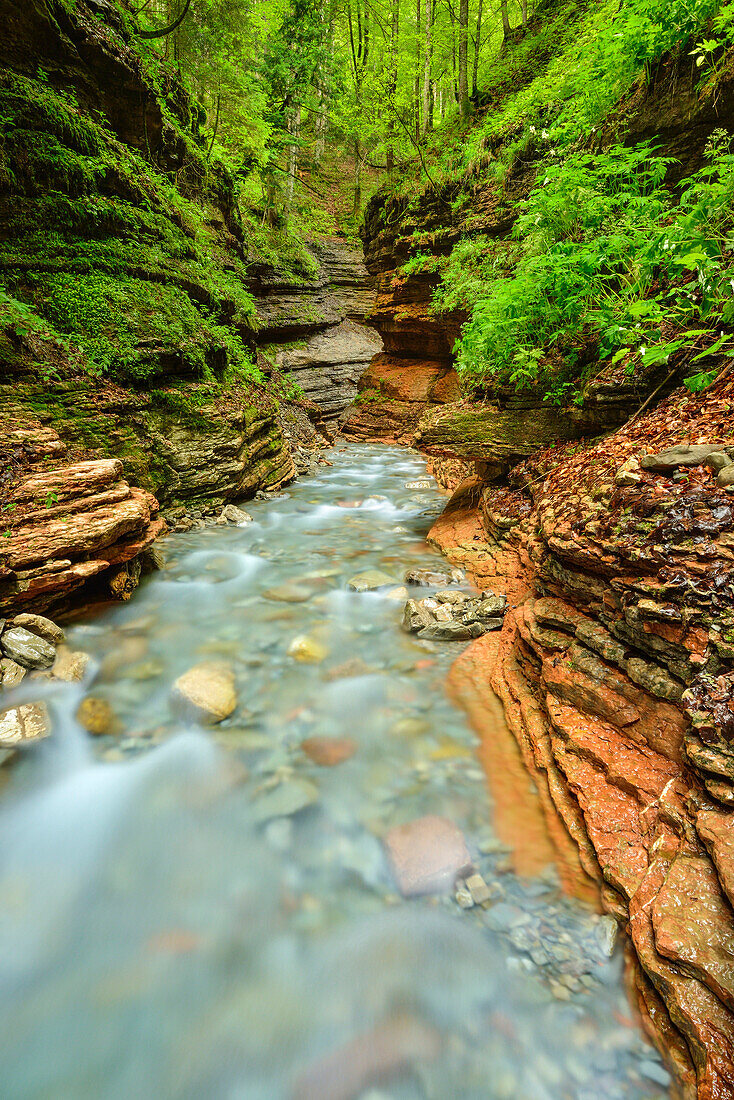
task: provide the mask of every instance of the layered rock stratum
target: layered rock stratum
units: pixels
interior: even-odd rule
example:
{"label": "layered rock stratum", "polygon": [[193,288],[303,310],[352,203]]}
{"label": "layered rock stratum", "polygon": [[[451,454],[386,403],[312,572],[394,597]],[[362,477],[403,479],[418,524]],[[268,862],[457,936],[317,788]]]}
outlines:
{"label": "layered rock stratum", "polygon": [[[485,738],[493,738],[498,696],[526,767],[537,788],[560,869],[570,889],[598,890],[600,904],[628,931],[628,975],[643,1021],[674,1072],[682,1098],[721,1100],[734,1096],[734,678],[734,498],[717,469],[734,443],[734,383],[727,371],[704,396],[677,390],[655,410],[639,416],[598,444],[548,446],[514,467],[503,486],[486,481],[482,456],[450,455],[444,438],[435,467],[453,481],[465,474],[430,537],[452,560],[470,572],[481,587],[507,594],[510,605],[502,631],[474,641],[453,669],[451,688]],[[703,464],[691,465],[697,455],[666,462],[664,452],[681,444],[702,445]]]}

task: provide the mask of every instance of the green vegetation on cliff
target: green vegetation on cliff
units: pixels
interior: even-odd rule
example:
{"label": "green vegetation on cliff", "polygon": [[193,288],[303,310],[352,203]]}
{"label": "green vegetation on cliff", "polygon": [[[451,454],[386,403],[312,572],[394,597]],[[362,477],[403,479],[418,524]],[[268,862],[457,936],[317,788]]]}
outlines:
{"label": "green vegetation on cliff", "polygon": [[731,235],[734,175],[731,55],[734,7],[711,0],[641,0],[592,4],[566,0],[540,0],[527,24],[501,43],[494,68],[481,90],[473,126],[445,125],[391,194],[406,235],[399,240],[410,256],[399,274],[439,273],[433,308],[468,316],[455,350],[465,390],[485,392],[499,386],[538,387],[553,401],[580,400],[584,377],[606,363],[627,373],[685,359],[689,387],[702,388],[715,374],[707,356],[728,348],[734,264]]}

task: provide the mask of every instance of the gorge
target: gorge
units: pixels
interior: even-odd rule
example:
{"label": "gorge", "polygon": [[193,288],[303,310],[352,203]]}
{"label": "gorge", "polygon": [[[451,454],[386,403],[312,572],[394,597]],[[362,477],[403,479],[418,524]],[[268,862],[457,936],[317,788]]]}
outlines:
{"label": "gorge", "polygon": [[[454,53],[457,114],[428,127],[405,24],[394,94],[363,35],[391,34],[388,3],[332,13],[326,63],[320,13],[286,3],[275,39],[267,1],[228,14],[261,67],[241,87],[211,43],[231,27],[216,5],[148,4],[138,12],[119,0],[0,0],[3,140],[0,150],[0,782],[5,1094],[12,1097],[232,1096],[332,1100],[495,1097],[510,1100],[726,1100],[734,1097],[734,406],[731,315],[734,179],[730,15],[718,5],[540,3],[510,32],[484,29],[486,69],[464,114]],[[463,35],[454,10],[428,5],[431,111],[451,85],[438,66],[441,26]],[[324,82],[344,50],[355,88]],[[180,16],[170,53],[144,42]],[[352,118],[379,119],[370,135],[354,138]],[[305,88],[322,107],[292,107]],[[422,56],[421,4],[411,26]]]}

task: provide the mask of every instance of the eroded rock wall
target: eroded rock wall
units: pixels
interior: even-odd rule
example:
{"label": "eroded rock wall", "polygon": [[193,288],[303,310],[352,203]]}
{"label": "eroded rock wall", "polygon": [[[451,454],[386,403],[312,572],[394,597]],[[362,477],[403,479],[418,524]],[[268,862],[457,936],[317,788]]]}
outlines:
{"label": "eroded rock wall", "polygon": [[319,267],[319,276],[310,281],[290,283],[271,268],[256,272],[251,284],[257,303],[259,322],[257,341],[265,358],[287,374],[316,408],[316,416],[329,430],[338,427],[357,394],[358,382],[382,347],[380,336],[365,323],[374,306],[374,281],[365,268],[361,250],[338,238],[322,238],[309,246]]}
{"label": "eroded rock wall", "polygon": [[454,561],[469,568],[482,586],[508,594],[513,607],[497,640],[474,642],[463,662],[476,650],[473,677],[497,693],[556,836],[561,867],[569,867],[569,843],[589,881],[600,883],[602,903],[629,933],[629,978],[645,1024],[674,1071],[682,1097],[710,1100],[734,1097],[734,553],[734,497],[719,483],[716,464],[640,469],[639,458],[681,443],[715,444],[720,452],[734,445],[731,417],[734,383],[725,376],[704,396],[677,391],[654,412],[639,417],[596,446],[546,449],[514,469],[505,487],[492,486],[475,474],[462,482],[430,536]]}

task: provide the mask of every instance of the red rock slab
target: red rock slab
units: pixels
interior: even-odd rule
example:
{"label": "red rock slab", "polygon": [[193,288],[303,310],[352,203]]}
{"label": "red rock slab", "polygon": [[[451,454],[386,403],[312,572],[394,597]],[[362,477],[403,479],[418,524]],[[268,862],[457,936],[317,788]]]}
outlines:
{"label": "red rock slab", "polygon": [[130,492],[129,485],[124,480],[109,489],[96,493],[68,499],[54,506],[40,508],[30,512],[25,511],[22,517],[24,525],[37,522],[45,523],[59,515],[67,515],[74,512],[91,510],[97,507],[117,503],[127,498]]}
{"label": "red rock slab", "polygon": [[608,782],[636,798],[641,809],[654,800],[659,799],[670,780],[679,778],[681,772],[677,766],[647,747],[639,745],[609,723],[594,721],[585,716],[581,717],[575,709],[549,699],[547,703],[548,714],[554,729],[564,736],[570,749],[604,772]]}
{"label": "red rock slab", "polygon": [[640,720],[639,710],[622,697],[602,683],[597,682],[578,670],[570,668],[562,659],[554,655],[543,659],[543,679],[550,693],[560,700],[568,703],[584,713],[597,716],[619,727],[626,727]]}
{"label": "red rock slab", "polygon": [[636,798],[609,783],[604,773],[570,749],[565,738],[555,733],[551,738],[554,758],[562,771],[582,810],[587,833],[595,851],[605,879],[628,899],[635,893],[648,866],[646,843],[646,832],[640,820],[640,805]]}
{"label": "red rock slab", "polygon": [[[45,606],[56,593],[70,593],[82,585],[92,577],[108,569],[110,564],[106,561],[92,560],[77,563],[57,572],[44,573],[27,579],[19,579],[11,601],[6,602],[21,606],[26,605]],[[0,601],[0,606],[5,606],[5,601]]]}
{"label": "red rock slab", "polygon": [[351,758],[357,752],[357,743],[348,738],[337,738],[325,736],[315,736],[301,741],[301,748],[308,757],[315,763],[321,766],[335,766]]}
{"label": "red rock slab", "polygon": [[313,1063],[296,1079],[291,1094],[292,1100],[357,1100],[370,1086],[382,1084],[417,1063],[435,1060],[443,1046],[440,1034],[435,1028],[416,1017],[402,1016],[385,1022],[364,1033]]}
{"label": "red rock slab", "polygon": [[677,854],[650,910],[656,947],[659,953],[698,975],[729,1008],[734,1009],[734,925],[731,908],[722,894],[715,871],[709,860],[696,854],[683,851]]}
{"label": "red rock slab", "polygon": [[697,833],[705,844],[717,869],[720,880],[730,902],[734,907],[734,813],[714,810],[703,810],[698,813],[696,820]]}
{"label": "red rock slab", "polygon": [[384,842],[392,872],[400,892],[406,897],[452,892],[457,877],[469,871],[472,865],[471,857],[461,830],[451,820],[435,815],[428,815],[404,825],[391,829],[386,836]]}
{"label": "red rock slab", "polygon": [[734,1100],[734,1016],[701,981],[682,972],[680,968],[665,959],[656,949],[650,911],[668,873],[670,861],[661,857],[652,863],[637,892],[630,900],[630,919],[628,928],[641,965],[665,1004],[672,1022],[686,1040],[696,1072],[697,1100]]}
{"label": "red rock slab", "polygon": [[362,380],[362,388],[376,386],[383,398],[400,401],[426,403],[430,401],[432,388],[446,376],[447,370],[446,363],[429,360],[421,361],[396,357],[381,353],[374,357]]}
{"label": "red rock slab", "polygon": [[72,557],[93,554],[117,541],[124,536],[140,530],[151,520],[147,493],[138,489],[131,489],[128,498],[118,503],[79,513],[73,513],[63,520],[52,521],[44,525],[21,526],[13,529],[5,551],[5,561],[13,569],[22,568],[57,557]]}
{"label": "red rock slab", "polygon": [[123,464],[119,459],[101,459],[83,462],[37,473],[26,478],[19,484],[14,493],[14,499],[20,500],[44,499],[51,493],[55,494],[61,499],[86,493],[94,492],[111,485],[122,478]]}

